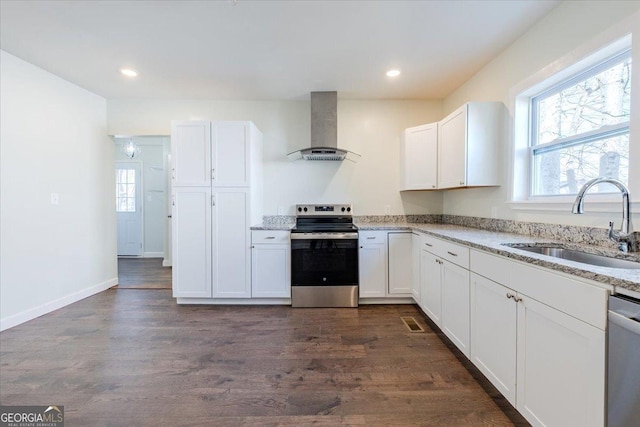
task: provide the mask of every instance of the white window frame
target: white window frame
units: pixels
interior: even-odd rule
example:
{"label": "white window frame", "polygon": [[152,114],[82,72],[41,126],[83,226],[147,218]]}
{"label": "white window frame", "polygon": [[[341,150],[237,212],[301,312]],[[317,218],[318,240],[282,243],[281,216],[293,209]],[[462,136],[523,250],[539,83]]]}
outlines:
{"label": "white window frame", "polygon": [[[630,49],[632,60],[635,64],[632,68],[631,103],[629,166],[629,188],[632,200],[632,212],[640,212],[640,145],[640,113],[640,42],[632,47],[630,30],[618,29],[593,40],[549,65],[514,87],[510,90],[511,110],[513,114],[512,141],[510,148],[510,191],[511,199],[509,204],[512,209],[534,211],[556,211],[569,212],[575,199],[575,195],[558,195],[532,196],[532,148],[530,144],[531,130],[530,126],[531,98],[559,85],[572,77],[582,73],[618,54]],[[589,195],[589,210],[597,212],[618,212],[620,208],[620,195],[614,192],[601,194],[594,193]]]}

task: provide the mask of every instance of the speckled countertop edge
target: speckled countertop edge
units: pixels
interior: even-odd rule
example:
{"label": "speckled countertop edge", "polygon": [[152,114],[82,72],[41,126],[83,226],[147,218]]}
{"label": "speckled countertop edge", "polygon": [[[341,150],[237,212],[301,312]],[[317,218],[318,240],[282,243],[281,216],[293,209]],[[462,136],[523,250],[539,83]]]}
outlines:
{"label": "speckled countertop edge", "polygon": [[517,260],[591,280],[599,284],[608,285],[623,293],[620,288],[640,293],[640,270],[610,268],[589,265],[533,253],[527,252],[504,245],[506,243],[535,244],[544,243],[553,243],[595,254],[599,254],[633,260],[640,261],[640,254],[626,254],[599,247],[567,243],[562,241],[509,233],[490,231],[455,225],[438,224],[357,223],[359,230],[399,230],[416,231],[485,251]]}

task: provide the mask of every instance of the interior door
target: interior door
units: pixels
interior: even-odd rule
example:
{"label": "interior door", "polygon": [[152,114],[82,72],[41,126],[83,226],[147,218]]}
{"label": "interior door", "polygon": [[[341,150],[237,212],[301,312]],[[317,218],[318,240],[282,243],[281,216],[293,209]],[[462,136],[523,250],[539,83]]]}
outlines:
{"label": "interior door", "polygon": [[117,223],[117,252],[118,256],[138,256],[142,255],[142,214],[141,187],[141,164],[137,162],[116,163],[116,201]]}

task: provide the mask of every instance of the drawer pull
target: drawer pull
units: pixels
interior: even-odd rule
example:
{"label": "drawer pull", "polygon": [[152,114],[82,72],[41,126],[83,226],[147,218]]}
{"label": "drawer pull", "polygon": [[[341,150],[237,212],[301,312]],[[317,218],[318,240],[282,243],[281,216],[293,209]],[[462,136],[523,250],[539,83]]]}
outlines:
{"label": "drawer pull", "polygon": [[275,239],[275,236],[268,236],[266,237],[264,238],[266,239]]}
{"label": "drawer pull", "polygon": [[453,256],[458,256],[457,254],[450,251],[447,251],[447,253]]}
{"label": "drawer pull", "polygon": [[367,237],[367,239],[373,239],[377,238],[374,236],[370,236],[372,237]]}
{"label": "drawer pull", "polygon": [[434,246],[432,244],[426,243],[425,244],[426,246],[430,247]]}

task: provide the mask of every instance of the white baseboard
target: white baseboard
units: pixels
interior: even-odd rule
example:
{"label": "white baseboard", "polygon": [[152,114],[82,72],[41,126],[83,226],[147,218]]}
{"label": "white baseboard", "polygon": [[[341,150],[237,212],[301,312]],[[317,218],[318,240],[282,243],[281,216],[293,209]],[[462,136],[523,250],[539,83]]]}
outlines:
{"label": "white baseboard", "polygon": [[81,290],[46,303],[39,306],[28,309],[24,311],[0,320],[0,331],[3,331],[61,308],[96,294],[118,284],[118,278],[113,278],[88,288]]}
{"label": "white baseboard", "polygon": [[165,259],[164,258],[162,265],[164,267],[172,267],[172,263],[171,260]]}
{"label": "white baseboard", "polygon": [[164,258],[164,252],[144,252],[143,254],[143,258]]}

